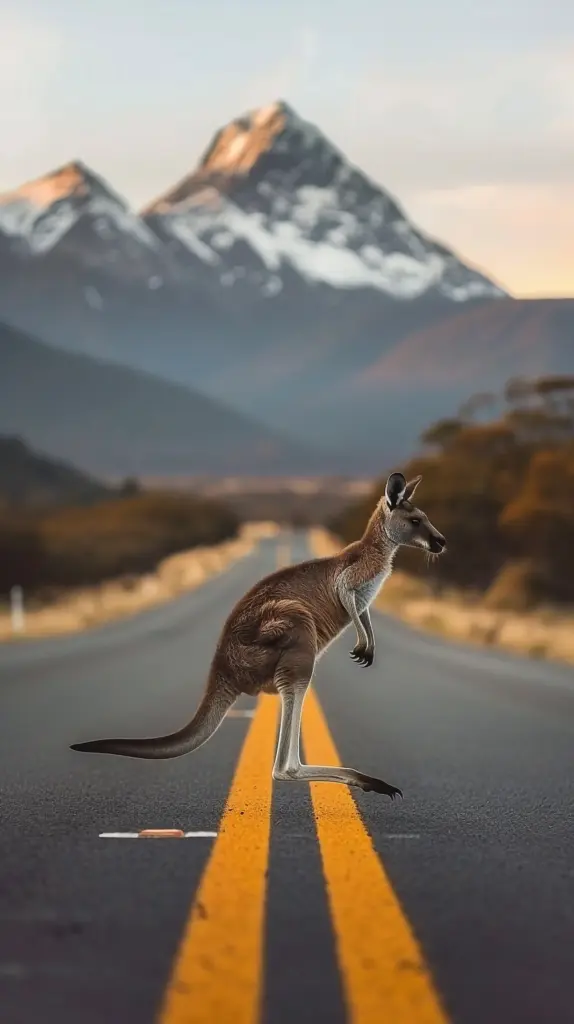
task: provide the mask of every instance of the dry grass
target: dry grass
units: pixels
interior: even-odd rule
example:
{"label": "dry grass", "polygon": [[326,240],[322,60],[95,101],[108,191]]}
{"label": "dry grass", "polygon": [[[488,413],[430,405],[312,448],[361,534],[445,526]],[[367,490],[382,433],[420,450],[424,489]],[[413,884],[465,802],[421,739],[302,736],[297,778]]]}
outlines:
{"label": "dry grass", "polygon": [[0,641],[16,641],[20,638],[38,637],[77,632],[113,620],[133,615],[151,606],[168,601],[187,591],[194,589],[208,578],[228,567],[232,563],[249,554],[261,537],[273,535],[278,529],[274,523],[246,523],[241,528],[238,537],[215,546],[198,548],[172,555],[161,562],[155,572],[137,577],[128,577],[108,581],[96,586],[81,588],[66,592],[46,606],[31,607],[26,610],[26,633],[14,635],[9,610],[0,608]]}
{"label": "dry grass", "polygon": [[[377,604],[380,609],[426,631],[450,638],[485,646],[493,646],[524,655],[574,664],[574,613],[569,614],[548,606],[542,607],[526,612],[487,608],[478,595],[467,594],[450,589],[439,596],[434,596],[424,580],[396,571],[392,575],[381,592]],[[341,548],[340,542],[325,531],[317,529],[310,531],[310,540],[316,556],[323,557],[334,553]]]}

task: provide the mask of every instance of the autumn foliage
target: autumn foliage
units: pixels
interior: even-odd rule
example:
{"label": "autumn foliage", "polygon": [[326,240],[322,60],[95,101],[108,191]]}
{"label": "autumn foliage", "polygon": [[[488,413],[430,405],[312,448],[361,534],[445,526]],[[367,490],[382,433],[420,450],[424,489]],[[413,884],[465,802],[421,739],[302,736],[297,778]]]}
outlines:
{"label": "autumn foliage", "polygon": [[[500,607],[531,607],[544,602],[574,602],[574,377],[546,377],[538,380],[510,380],[501,399],[493,395],[475,396],[455,417],[433,424],[422,437],[422,452],[405,467],[399,467],[407,476],[424,475],[415,499],[447,539],[449,553],[429,566],[417,551],[401,551],[396,564],[413,573],[430,575],[438,587],[449,585],[482,591],[488,604]],[[345,542],[359,537],[385,482],[381,479],[370,499],[347,510],[332,526]]]}
{"label": "autumn foliage", "polygon": [[215,544],[235,535],[239,523],[232,512],[214,503],[181,493],[147,492],[131,494],[86,506],[52,508],[41,511],[10,506],[0,510],[0,593],[5,595],[13,585],[20,585],[32,591],[48,587],[56,588],[85,585],[120,576],[149,572],[167,555],[192,547]]}

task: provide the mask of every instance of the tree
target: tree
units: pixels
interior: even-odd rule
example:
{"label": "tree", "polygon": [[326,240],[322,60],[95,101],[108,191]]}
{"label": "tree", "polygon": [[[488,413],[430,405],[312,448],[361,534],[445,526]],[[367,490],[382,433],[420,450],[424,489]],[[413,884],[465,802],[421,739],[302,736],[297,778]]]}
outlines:
{"label": "tree", "polygon": [[[434,423],[422,434],[422,452],[402,469],[407,477],[423,474],[416,500],[447,538],[449,554],[428,568],[417,552],[401,551],[396,564],[414,573],[430,572],[438,582],[488,589],[507,564],[516,566],[507,575],[515,589],[522,579],[531,592],[550,600],[574,601],[574,377],[544,377],[530,380],[516,379],[508,382],[503,394],[505,405],[501,415],[486,422],[472,422],[461,415]],[[347,543],[360,536],[386,481],[380,480],[368,500],[350,507],[332,526]],[[479,408],[479,396],[474,397],[469,407]]]}

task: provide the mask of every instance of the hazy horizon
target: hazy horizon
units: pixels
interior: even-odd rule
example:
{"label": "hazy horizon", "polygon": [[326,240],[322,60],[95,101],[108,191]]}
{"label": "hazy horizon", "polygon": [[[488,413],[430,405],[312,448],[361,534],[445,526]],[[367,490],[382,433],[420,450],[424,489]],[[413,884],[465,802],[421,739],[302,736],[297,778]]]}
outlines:
{"label": "hazy horizon", "polygon": [[355,0],[351,23],[347,4],[334,0],[327,11],[320,0],[294,0],[288,10],[271,9],[260,0],[246,0],[239,6],[215,0],[206,9],[182,0],[169,4],[101,1],[96,12],[79,8],[69,0],[21,0],[17,12],[0,3],[0,31],[6,44],[0,79],[5,102],[0,111],[0,136],[5,151],[0,166],[0,191],[8,190],[74,159],[82,159],[137,208],[167,189],[193,168],[218,127],[249,109],[283,98],[305,119],[313,122],[361,169],[396,197],[412,220],[517,296],[574,295],[574,14],[557,3],[533,0],[526,11],[516,0],[485,0],[477,10],[463,12],[453,0],[438,0],[431,10],[420,0],[396,7],[385,1]]}

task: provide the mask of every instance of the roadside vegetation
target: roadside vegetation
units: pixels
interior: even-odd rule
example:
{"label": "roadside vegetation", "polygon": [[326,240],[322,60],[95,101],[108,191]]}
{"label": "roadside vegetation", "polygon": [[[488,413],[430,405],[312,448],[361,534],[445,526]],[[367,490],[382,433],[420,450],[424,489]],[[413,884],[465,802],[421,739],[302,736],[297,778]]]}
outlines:
{"label": "roadside vegetation", "polygon": [[236,536],[239,525],[236,515],[222,505],[181,493],[140,491],[132,484],[124,492],[87,506],[73,505],[39,508],[6,503],[0,506],[0,595],[5,601],[12,586],[21,586],[29,593],[47,596],[53,591],[99,583],[105,580],[150,572],[166,557],[180,551],[217,544]]}
{"label": "roadside vegetation", "polygon": [[[501,396],[479,395],[472,398],[455,417],[435,423],[423,434],[420,454],[401,470],[408,477],[423,474],[416,500],[448,540],[448,554],[429,563],[418,552],[402,550],[397,558],[396,571],[380,596],[381,605],[435,632],[514,648],[534,655],[574,659],[574,377],[546,377],[533,380],[511,380]],[[381,479],[368,499],[351,506],[328,524],[331,532],[345,544],[360,536],[385,483]]]}

